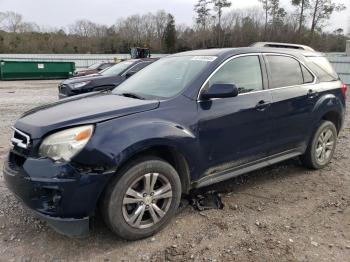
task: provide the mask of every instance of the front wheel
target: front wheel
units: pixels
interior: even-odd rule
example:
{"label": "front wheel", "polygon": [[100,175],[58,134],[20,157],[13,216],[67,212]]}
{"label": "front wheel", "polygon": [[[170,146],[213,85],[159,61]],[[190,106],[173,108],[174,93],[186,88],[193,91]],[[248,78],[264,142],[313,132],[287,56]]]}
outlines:
{"label": "front wheel", "polygon": [[181,196],[181,183],[178,175],[176,171],[169,163],[157,158],[144,158],[135,161],[123,168],[111,185],[107,189],[103,202],[102,211],[105,221],[112,231],[122,238],[129,240],[136,240],[151,236],[161,230],[170,220],[175,214],[180,202]]}
{"label": "front wheel", "polygon": [[332,122],[328,121],[322,121],[309,144],[307,149],[305,153],[301,158],[304,165],[309,168],[315,169],[319,169],[323,168],[328,165],[332,158],[336,147],[337,133],[336,127]]}

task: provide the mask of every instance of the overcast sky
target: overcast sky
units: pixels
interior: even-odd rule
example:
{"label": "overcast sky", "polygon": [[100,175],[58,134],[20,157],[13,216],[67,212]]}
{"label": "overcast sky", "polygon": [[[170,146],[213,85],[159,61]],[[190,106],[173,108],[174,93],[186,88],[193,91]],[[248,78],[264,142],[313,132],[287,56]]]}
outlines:
{"label": "overcast sky", "polygon": [[[64,28],[78,19],[88,19],[94,22],[102,24],[111,25],[115,23],[118,18],[124,17],[134,14],[141,14],[155,11],[161,9],[171,13],[175,16],[177,23],[185,23],[189,25],[193,23],[194,12],[193,7],[197,0],[129,0],[125,1],[119,0],[0,0],[0,11],[14,11],[23,15],[25,21],[34,22],[42,26]],[[334,14],[330,22],[329,30],[340,28],[348,29],[350,10],[350,0],[334,0],[337,2],[341,2],[347,5],[348,9],[338,14]],[[258,0],[232,0],[233,4],[231,8],[239,8],[256,6],[260,6]],[[290,0],[281,0],[282,5],[288,9]]]}

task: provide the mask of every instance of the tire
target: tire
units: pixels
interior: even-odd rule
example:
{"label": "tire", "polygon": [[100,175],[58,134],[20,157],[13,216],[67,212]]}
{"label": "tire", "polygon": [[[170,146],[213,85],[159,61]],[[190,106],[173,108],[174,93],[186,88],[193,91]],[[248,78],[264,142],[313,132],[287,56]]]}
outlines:
{"label": "tire", "polygon": [[[321,169],[328,165],[332,158],[336,147],[337,134],[337,130],[335,126],[332,122],[323,120],[320,124],[313,136],[309,144],[305,153],[301,158],[302,164],[308,168],[318,170],[316,169]],[[322,155],[326,156],[322,160]],[[327,139],[328,136],[332,136]]]}
{"label": "tire", "polygon": [[137,240],[151,236],[158,232],[167,225],[175,214],[179,205],[181,198],[181,182],[178,174],[174,168],[170,164],[163,160],[155,157],[144,157],[132,161],[120,170],[113,182],[107,188],[102,203],[102,213],[104,220],[109,228],[117,235],[126,240]]}

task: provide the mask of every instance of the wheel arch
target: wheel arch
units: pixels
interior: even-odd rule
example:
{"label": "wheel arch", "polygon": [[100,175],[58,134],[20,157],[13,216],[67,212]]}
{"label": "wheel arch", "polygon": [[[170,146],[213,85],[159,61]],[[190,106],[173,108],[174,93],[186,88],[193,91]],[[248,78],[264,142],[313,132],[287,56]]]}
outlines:
{"label": "wheel arch", "polygon": [[338,135],[339,134],[341,127],[342,120],[341,119],[341,114],[339,112],[332,110],[330,110],[322,116],[321,120],[326,120],[332,122],[335,126],[337,130]]}
{"label": "wheel arch", "polygon": [[131,153],[126,156],[120,161],[118,167],[117,171],[129,163],[139,158],[147,156],[153,156],[162,159],[172,165],[175,169],[179,175],[181,183],[182,189],[182,193],[186,194],[190,191],[191,180],[189,164],[187,159],[184,154],[177,149],[173,146],[161,144],[156,144],[158,145],[153,145],[145,147]]}
{"label": "wheel arch", "polygon": [[313,112],[317,114],[318,116],[317,121],[315,124],[316,127],[318,125],[320,121],[325,120],[332,122],[335,126],[337,130],[338,134],[340,132],[342,125],[344,108],[340,100],[333,94],[328,94],[323,96],[319,99],[315,105]]}

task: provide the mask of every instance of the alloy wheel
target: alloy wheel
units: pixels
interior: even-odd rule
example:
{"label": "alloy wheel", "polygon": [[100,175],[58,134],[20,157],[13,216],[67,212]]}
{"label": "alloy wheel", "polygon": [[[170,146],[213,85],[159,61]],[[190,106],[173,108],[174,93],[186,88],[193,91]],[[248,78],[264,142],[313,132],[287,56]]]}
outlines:
{"label": "alloy wheel", "polygon": [[122,211],[124,219],[131,227],[141,229],[150,227],[161,221],[169,209],[172,199],[172,188],[170,182],[164,175],[157,173],[147,173],[133,181],[124,196],[123,200]]}
{"label": "alloy wheel", "polygon": [[335,144],[335,138],[333,133],[331,129],[329,128],[325,128],[320,134],[318,138],[315,150],[316,161],[321,165],[326,163],[330,160]]}

